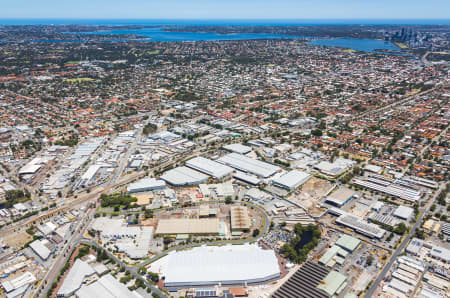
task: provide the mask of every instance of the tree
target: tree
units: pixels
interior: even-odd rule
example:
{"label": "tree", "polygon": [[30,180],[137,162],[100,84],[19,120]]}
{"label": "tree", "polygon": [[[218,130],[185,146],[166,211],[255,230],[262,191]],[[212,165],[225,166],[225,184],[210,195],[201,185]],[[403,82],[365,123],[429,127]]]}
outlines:
{"label": "tree", "polygon": [[154,214],[153,216],[153,211],[149,209],[146,209],[144,212],[144,216],[146,219],[149,218],[153,218]]}
{"label": "tree", "polygon": [[228,195],[225,199],[225,203],[227,204],[231,204],[232,202],[232,198],[229,196]]}
{"label": "tree", "polygon": [[319,137],[323,135],[323,134],[322,130],[318,129],[315,129],[310,133],[314,136]]}
{"label": "tree", "polygon": [[372,255],[369,255],[366,260],[366,262],[367,266],[371,266],[373,262],[373,258],[374,259]]}
{"label": "tree", "polygon": [[395,227],[394,232],[398,234],[403,235],[407,230],[407,229],[406,225],[402,222],[400,223]]}
{"label": "tree", "polygon": [[257,237],[260,233],[259,229],[255,229],[253,232],[253,237]]}

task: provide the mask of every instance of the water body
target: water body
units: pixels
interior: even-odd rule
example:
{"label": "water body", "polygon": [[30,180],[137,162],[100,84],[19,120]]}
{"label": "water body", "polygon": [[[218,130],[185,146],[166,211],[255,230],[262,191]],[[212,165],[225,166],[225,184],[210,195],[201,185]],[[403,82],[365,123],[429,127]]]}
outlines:
{"label": "water body", "polygon": [[[301,36],[300,36],[260,33],[248,33],[226,34],[195,32],[180,32],[164,31],[160,28],[142,28],[144,29],[126,30],[117,30],[81,33],[81,35],[86,34],[91,34],[108,35],[113,34],[117,35],[126,34],[132,34],[144,36],[153,41],[207,41],[230,40],[270,39],[293,39],[306,38]],[[311,41],[309,44],[314,45],[338,47],[347,48],[359,51],[378,53],[376,50],[380,50],[399,51],[399,48],[389,42],[384,42],[379,40],[363,39],[341,38],[335,39],[323,39]]]}
{"label": "water body", "polygon": [[308,231],[304,231],[300,237],[300,241],[295,248],[295,249],[297,252],[304,247],[307,243],[311,242],[313,237],[313,233]]}
{"label": "water body", "polygon": [[263,39],[290,39],[301,38],[296,36],[262,33],[247,33],[225,34],[198,32],[179,32],[165,31],[160,28],[141,28],[143,29],[123,30],[97,31],[93,32],[73,33],[71,34],[86,35],[84,34],[106,35],[110,35],[112,34],[117,35],[130,34],[144,36],[149,40],[154,41],[209,41],[232,40],[240,40]]}
{"label": "water body", "polygon": [[336,38],[334,39],[326,39],[314,40],[308,43],[311,45],[346,48],[354,50],[359,51],[374,53],[384,53],[376,50],[399,51],[399,48],[394,45],[390,42],[386,42],[379,40],[364,39],[342,38]]}

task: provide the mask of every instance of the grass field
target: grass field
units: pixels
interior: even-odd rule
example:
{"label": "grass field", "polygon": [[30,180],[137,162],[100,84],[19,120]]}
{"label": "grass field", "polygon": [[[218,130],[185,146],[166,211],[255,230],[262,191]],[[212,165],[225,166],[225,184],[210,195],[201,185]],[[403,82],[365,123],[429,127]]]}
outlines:
{"label": "grass field", "polygon": [[401,49],[408,49],[409,47],[403,43],[395,43],[395,45]]}
{"label": "grass field", "polygon": [[69,61],[65,63],[65,65],[70,64],[78,64],[81,62],[79,61]]}
{"label": "grass field", "polygon": [[90,78],[75,78],[73,79],[64,79],[63,82],[73,83],[77,83],[88,82],[94,81],[94,79]]}

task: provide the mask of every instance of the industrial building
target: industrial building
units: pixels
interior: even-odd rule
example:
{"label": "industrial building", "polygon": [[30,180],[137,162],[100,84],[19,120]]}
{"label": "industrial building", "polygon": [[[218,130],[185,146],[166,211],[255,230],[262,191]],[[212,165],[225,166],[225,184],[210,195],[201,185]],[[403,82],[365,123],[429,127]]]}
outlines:
{"label": "industrial building", "polygon": [[251,158],[240,154],[234,153],[230,153],[218,159],[218,161],[224,164],[244,172],[253,174],[259,177],[267,178],[273,175],[281,170],[280,167],[264,162],[257,160]]}
{"label": "industrial building", "polygon": [[98,280],[90,285],[81,287],[76,293],[76,298],[91,298],[95,297],[110,298],[134,298],[139,297],[134,293],[129,290],[126,285],[121,283],[115,278],[110,274],[106,274]]}
{"label": "industrial building", "polygon": [[444,263],[450,263],[450,250],[443,247],[439,247],[433,246],[429,252],[430,256],[431,257]]}
{"label": "industrial building", "polygon": [[365,235],[371,238],[376,238],[380,239],[385,235],[385,231],[374,224],[366,222],[365,220],[360,217],[351,214],[337,208],[332,208],[328,209],[328,212],[337,216],[336,223],[346,226],[350,228],[363,235]]}
{"label": "industrial building", "polygon": [[318,298],[329,298],[329,295],[323,290],[318,287],[322,282],[328,275],[330,271],[326,266],[307,261],[273,294],[273,298],[311,297]]}
{"label": "industrial building", "polygon": [[338,240],[336,243],[336,245],[342,248],[350,253],[352,253],[360,246],[361,242],[359,239],[346,234],[343,234]]}
{"label": "industrial building", "polygon": [[255,186],[259,184],[260,182],[260,181],[257,177],[250,175],[244,173],[237,170],[235,174],[233,174],[233,178],[235,178],[235,179]]}
{"label": "industrial building", "polygon": [[240,144],[231,144],[223,147],[224,149],[229,151],[232,152],[240,154],[247,154],[251,152],[252,150],[252,148],[251,147]]}
{"label": "industrial building", "polygon": [[195,185],[206,182],[209,177],[201,173],[190,168],[182,166],[183,167],[178,167],[170,170],[164,173],[160,178],[170,184],[176,186],[184,186]]}
{"label": "industrial building", "polygon": [[280,270],[277,257],[273,250],[266,250],[261,248],[255,244],[245,244],[243,245],[209,246],[196,247],[190,250],[184,250],[171,253],[167,256],[168,260],[162,274],[165,279],[165,287],[181,287],[223,285],[236,285],[245,286],[249,284],[267,282],[279,278],[280,274]]}
{"label": "industrial building", "polygon": [[354,184],[374,190],[380,192],[384,193],[391,196],[397,197],[406,201],[414,203],[421,199],[421,192],[411,188],[389,181],[375,177],[370,177],[366,179],[368,180],[355,179]]}
{"label": "industrial building", "polygon": [[404,206],[399,206],[395,211],[393,214],[394,216],[404,220],[409,220],[412,216],[414,213],[414,209]]}
{"label": "industrial building", "polygon": [[99,232],[101,237],[105,242],[110,241],[114,241],[114,245],[119,252],[123,252],[129,257],[133,259],[141,259],[147,257],[149,248],[153,237],[153,227],[145,227],[129,226],[125,225],[122,219],[112,219],[104,217],[100,217],[95,219],[92,225],[92,229]]}
{"label": "industrial building", "polygon": [[349,253],[345,250],[337,245],[333,245],[332,247],[325,252],[319,260],[318,262],[331,268],[336,264],[340,265],[344,264],[345,260]]}
{"label": "industrial building", "polygon": [[227,183],[215,184],[200,184],[199,187],[200,193],[205,197],[220,197],[224,198],[230,196],[231,198],[234,194],[234,189],[232,184],[228,182]]}
{"label": "industrial building", "polygon": [[149,191],[158,190],[162,190],[166,188],[166,185],[164,181],[155,179],[156,178],[145,178],[130,184],[127,188],[127,192],[129,193],[133,193]]}
{"label": "industrial building", "polygon": [[28,271],[15,278],[10,280],[2,281],[1,284],[4,290],[7,294],[6,297],[15,297],[23,294],[31,284],[32,284],[37,280],[36,277],[30,272]]}
{"label": "industrial building", "polygon": [[273,180],[272,183],[276,186],[286,189],[290,191],[293,190],[306,182],[311,176],[310,174],[296,170],[293,170]]}
{"label": "industrial building", "polygon": [[75,262],[69,272],[66,276],[61,286],[58,290],[57,295],[59,297],[69,297],[73,295],[77,290],[79,290],[85,278],[95,274],[95,270],[86,262],[76,258]]}
{"label": "industrial building", "polygon": [[313,167],[317,170],[321,172],[321,173],[331,177],[336,177],[342,174],[347,170],[354,166],[357,163],[354,161],[342,158],[337,158],[334,162],[322,161]]}
{"label": "industrial building", "polygon": [[231,174],[233,171],[233,169],[225,165],[209,159],[201,157],[196,157],[189,160],[185,163],[186,166],[206,174],[212,176],[213,178],[220,179]]}
{"label": "industrial building", "polygon": [[347,285],[347,277],[340,273],[335,271],[331,271],[323,280],[317,287],[317,288],[322,290],[327,293],[330,297],[337,297]]}
{"label": "industrial building", "polygon": [[230,208],[231,224],[231,228],[232,232],[245,232],[249,230],[250,228],[251,222],[249,217],[248,210],[246,206],[233,206]]}
{"label": "industrial building", "polygon": [[325,198],[325,202],[329,204],[333,205],[337,207],[341,207],[345,205],[347,203],[355,196],[355,192],[345,187],[342,187]]}
{"label": "industrial building", "polygon": [[47,240],[42,240],[38,239],[29,244],[29,246],[42,260],[46,261],[52,252],[45,244],[49,241]]}
{"label": "industrial building", "polygon": [[160,219],[156,230],[156,234],[161,235],[191,234],[194,235],[218,235],[220,231],[220,224],[218,218],[177,218],[175,219]]}

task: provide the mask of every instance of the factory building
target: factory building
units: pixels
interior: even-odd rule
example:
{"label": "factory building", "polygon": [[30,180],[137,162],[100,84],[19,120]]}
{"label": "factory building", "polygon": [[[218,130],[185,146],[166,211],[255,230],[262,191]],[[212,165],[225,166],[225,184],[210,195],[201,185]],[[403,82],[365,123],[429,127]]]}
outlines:
{"label": "factory building", "polygon": [[249,230],[250,228],[251,222],[249,216],[247,207],[243,206],[232,206],[230,210],[231,220],[231,228],[232,232],[245,232]]}
{"label": "factory building", "polygon": [[306,182],[312,176],[307,173],[296,170],[292,170],[283,175],[278,178],[274,179],[272,182],[275,186],[280,187],[286,189],[290,191],[295,189]]}
{"label": "factory building", "polygon": [[218,163],[219,162],[234,168],[243,172],[253,174],[259,177],[267,178],[273,175],[281,170],[280,167],[248,157],[240,154],[235,153],[231,153],[218,159]]}
{"label": "factory building", "polygon": [[90,298],[94,297],[111,298],[135,298],[139,296],[134,293],[130,291],[126,285],[121,283],[115,278],[110,274],[108,274],[103,276],[95,282],[87,286],[84,286],[76,292],[76,298]]}
{"label": "factory building", "polygon": [[177,218],[175,219],[160,219],[156,230],[156,234],[161,235],[191,234],[194,235],[218,235],[220,231],[220,223],[218,218]]}
{"label": "factory building", "polygon": [[347,203],[355,196],[355,192],[345,187],[342,187],[325,198],[325,202],[332,205],[337,207],[341,207],[345,205]]}
{"label": "factory building", "polygon": [[184,250],[175,252],[168,255],[167,266],[162,270],[166,288],[175,287],[185,287],[223,285],[237,285],[244,286],[248,284],[267,282],[276,279],[280,277],[280,270],[277,258],[273,250],[266,250],[261,248],[255,244],[245,244],[243,245],[211,246],[196,247],[190,250]]}
{"label": "factory building", "polygon": [[327,298],[331,297],[322,289],[317,288],[328,275],[330,271],[330,269],[323,265],[307,261],[273,294],[272,298],[281,298],[304,297]]}
{"label": "factory building", "polygon": [[409,220],[412,216],[414,212],[414,209],[404,206],[399,206],[395,211],[393,214],[394,216],[404,220]]}
{"label": "factory building", "polygon": [[130,193],[144,192],[147,191],[162,190],[166,188],[166,185],[164,181],[155,179],[156,178],[145,178],[130,184],[127,188],[127,192]]}
{"label": "factory building", "polygon": [[247,154],[251,152],[252,150],[252,148],[251,147],[240,144],[232,144],[222,147],[226,150],[234,153],[243,154]]}
{"label": "factory building", "polygon": [[69,297],[73,295],[76,291],[80,289],[85,278],[86,278],[95,274],[95,270],[86,262],[76,258],[75,262],[67,275],[57,293],[57,297]]}
{"label": "factory building", "polygon": [[209,159],[201,157],[196,157],[189,160],[184,164],[188,167],[201,172],[208,175],[212,176],[213,178],[220,179],[231,174],[233,171],[233,169],[225,165]]}
{"label": "factory building", "polygon": [[206,182],[209,177],[201,173],[190,168],[182,166],[183,167],[178,167],[170,170],[164,173],[161,177],[161,179],[174,186],[184,186],[195,185]]}

